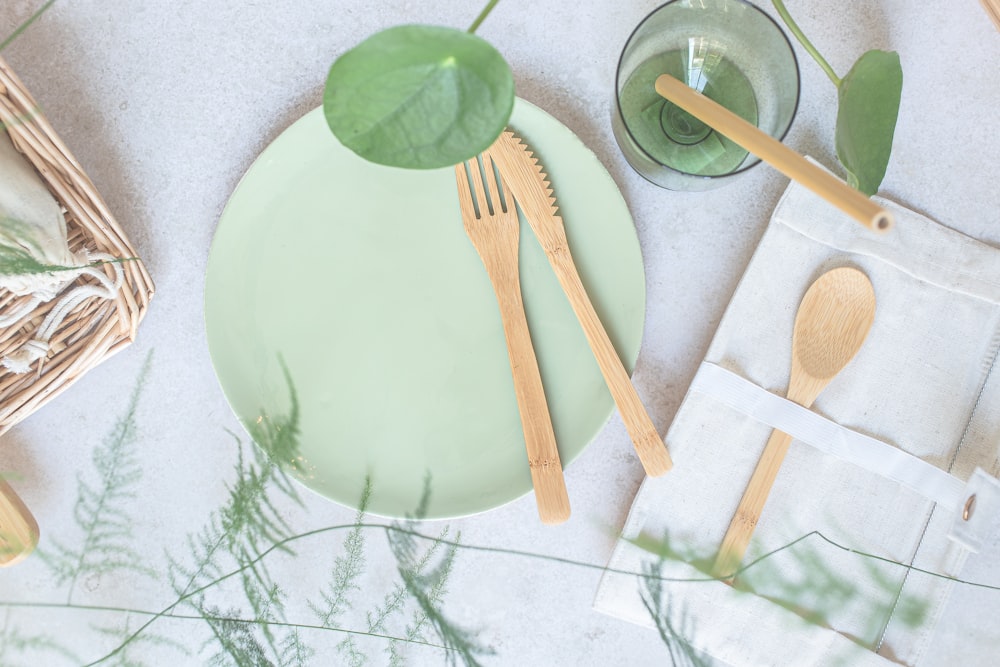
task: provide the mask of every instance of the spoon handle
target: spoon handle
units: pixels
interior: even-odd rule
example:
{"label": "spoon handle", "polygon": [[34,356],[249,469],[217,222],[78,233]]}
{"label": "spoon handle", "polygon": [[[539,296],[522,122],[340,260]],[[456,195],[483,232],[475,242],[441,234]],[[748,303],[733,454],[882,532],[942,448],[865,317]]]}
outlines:
{"label": "spoon handle", "polygon": [[774,430],[767,443],[729,526],[712,570],[713,575],[731,581],[742,559],[792,439],[791,436],[779,430]]}

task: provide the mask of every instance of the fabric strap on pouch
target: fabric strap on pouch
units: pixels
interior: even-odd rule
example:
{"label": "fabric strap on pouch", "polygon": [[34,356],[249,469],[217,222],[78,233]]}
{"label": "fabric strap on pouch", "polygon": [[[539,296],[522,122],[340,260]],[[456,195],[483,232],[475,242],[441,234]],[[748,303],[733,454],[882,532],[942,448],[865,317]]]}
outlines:
{"label": "fabric strap on pouch", "polygon": [[978,552],[997,524],[996,517],[1000,517],[1000,482],[978,468],[966,483],[947,472],[888,443],[849,429],[781,396],[771,393],[737,374],[710,362],[702,362],[689,390],[705,394],[757,421],[784,432],[816,449],[898,483],[951,511],[956,517],[948,537],[973,552]]}

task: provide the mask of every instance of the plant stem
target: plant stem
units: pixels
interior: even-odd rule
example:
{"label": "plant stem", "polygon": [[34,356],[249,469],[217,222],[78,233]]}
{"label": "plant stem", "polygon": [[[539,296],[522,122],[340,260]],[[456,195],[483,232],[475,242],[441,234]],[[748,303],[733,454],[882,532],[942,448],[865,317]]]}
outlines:
{"label": "plant stem", "polygon": [[475,33],[477,29],[493,9],[500,0],[490,0],[474,21],[467,31],[468,33],[473,34]]}
{"label": "plant stem", "polygon": [[333,632],[401,642],[448,651],[447,646],[430,642],[415,638],[411,639],[385,634],[312,624],[287,622],[264,619],[249,619],[213,614],[205,615],[153,612],[147,610],[109,606],[53,603],[39,603],[11,601],[2,603],[9,608],[46,609],[66,609],[90,612],[112,612],[182,620],[206,620],[237,623],[249,625],[258,625]]}
{"label": "plant stem", "polygon": [[800,43],[825,72],[835,86],[839,87],[841,80],[836,74],[830,65],[807,38],[792,18],[785,6],[783,0],[772,0],[773,5],[789,29]]}
{"label": "plant stem", "polygon": [[[0,599],[0,608],[42,608],[111,611],[151,616],[149,620],[130,635],[116,648],[87,666],[92,667],[117,655],[155,621],[161,618],[203,619],[207,617],[177,614],[173,610],[183,602],[212,588],[253,567],[272,553],[285,550],[288,544],[327,533],[358,528],[384,531],[388,534],[395,533],[463,550],[533,559],[665,582],[692,583],[722,581],[741,575],[768,559],[811,538],[816,538],[841,551],[947,581],[989,590],[1000,591],[1000,586],[963,580],[854,549],[834,541],[818,531],[808,533],[753,560],[729,575],[696,577],[665,577],[657,574],[617,568],[561,557],[500,547],[478,546],[424,534],[417,531],[384,524],[355,523],[323,527],[289,537],[275,543],[241,566],[185,594],[159,612],[75,604],[11,601]],[[364,631],[322,627],[332,631],[394,640],[443,648],[436,644]],[[307,629],[320,629],[315,626],[258,619],[237,619],[218,617],[209,620],[232,620],[238,622],[266,624]]]}
{"label": "plant stem", "polygon": [[11,42],[33,22],[43,14],[56,0],[49,0],[23,23],[8,37],[0,43],[0,51],[7,47]]}

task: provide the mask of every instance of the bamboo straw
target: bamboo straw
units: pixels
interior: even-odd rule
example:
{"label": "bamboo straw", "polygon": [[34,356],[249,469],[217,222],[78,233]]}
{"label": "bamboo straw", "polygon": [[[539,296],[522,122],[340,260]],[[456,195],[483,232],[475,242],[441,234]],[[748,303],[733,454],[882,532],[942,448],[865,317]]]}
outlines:
{"label": "bamboo straw", "polygon": [[863,194],[816,165],[748,122],[670,75],[664,74],[656,78],[655,89],[659,94],[766,162],[790,178],[800,183],[868,228],[881,232],[887,231],[894,224],[892,215]]}

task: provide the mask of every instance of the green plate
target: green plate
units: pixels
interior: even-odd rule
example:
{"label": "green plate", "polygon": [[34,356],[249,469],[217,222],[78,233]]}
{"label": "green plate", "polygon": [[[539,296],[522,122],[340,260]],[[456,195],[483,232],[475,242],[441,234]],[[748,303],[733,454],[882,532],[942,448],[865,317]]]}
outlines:
{"label": "green plate", "polygon": [[[392,518],[414,514],[426,492],[426,518],[457,517],[494,508],[531,491],[530,475],[497,304],[484,269],[462,226],[453,170],[408,171],[367,163],[340,145],[327,128],[320,108],[299,119],[264,150],[235,190],[220,219],[208,262],[205,298],[207,336],[212,361],[229,404],[259,444],[307,487],[346,506],[357,507],[368,479],[372,483],[368,512]],[[637,357],[643,326],[645,290],[641,255],[631,217],[616,185],[593,154],[562,124],[536,107],[518,99],[510,125],[537,151],[551,176],[576,262],[596,309],[628,367]],[[614,407],[584,335],[535,238],[522,219],[520,259],[525,306],[564,466],[574,459],[602,428]]]}

